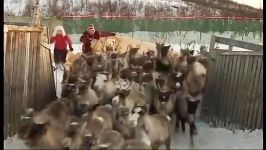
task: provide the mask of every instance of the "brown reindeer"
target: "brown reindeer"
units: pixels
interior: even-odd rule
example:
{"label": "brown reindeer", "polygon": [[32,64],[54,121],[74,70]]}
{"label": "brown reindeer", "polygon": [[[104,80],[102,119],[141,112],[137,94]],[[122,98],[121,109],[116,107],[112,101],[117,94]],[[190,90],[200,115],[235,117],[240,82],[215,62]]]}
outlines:
{"label": "brown reindeer", "polygon": [[149,146],[151,146],[153,150],[154,149],[159,149],[159,148],[162,144],[166,144],[166,149],[170,149],[171,137],[170,118],[166,116],[158,114],[150,115],[148,113],[146,107],[142,106],[139,106],[135,105],[132,111],[132,114],[130,118],[130,119],[135,127],[136,125],[136,137]]}
{"label": "brown reindeer", "polygon": [[197,134],[197,131],[195,123],[195,115],[198,108],[198,105],[202,100],[203,95],[206,84],[207,76],[207,68],[208,64],[207,60],[203,60],[199,59],[199,62],[197,57],[190,56],[187,60],[187,70],[186,75],[182,84],[182,94],[179,95],[177,99],[177,116],[181,121],[182,129],[184,133],[185,129],[185,122],[189,123],[190,127],[190,130],[191,144],[193,144],[193,135]]}
{"label": "brown reindeer", "polygon": [[64,136],[64,132],[66,128],[66,124],[71,121],[71,118],[70,111],[65,103],[61,101],[55,101],[51,103],[45,108],[40,112],[35,112],[33,116],[29,117],[30,116],[26,117],[27,120],[23,123],[18,132],[18,137],[23,140],[25,141],[26,145],[33,149],[47,148],[48,149],[59,149],[63,147],[63,144],[61,140],[62,140]]}

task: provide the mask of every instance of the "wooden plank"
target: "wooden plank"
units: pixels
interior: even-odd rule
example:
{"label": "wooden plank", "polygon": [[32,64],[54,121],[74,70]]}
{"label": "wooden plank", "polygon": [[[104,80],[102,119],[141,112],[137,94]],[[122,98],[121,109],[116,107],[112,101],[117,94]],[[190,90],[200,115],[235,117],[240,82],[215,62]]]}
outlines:
{"label": "wooden plank", "polygon": [[[232,52],[233,48],[233,45],[229,45],[229,52]],[[234,40],[234,35],[231,35],[230,38],[232,40]]]}
{"label": "wooden plank", "polygon": [[236,84],[237,90],[235,96],[232,98],[236,101],[235,104],[236,106],[233,112],[232,120],[235,126],[235,128],[239,128],[239,118],[242,106],[243,106],[243,102],[241,98],[240,98],[242,93],[241,92],[243,84],[243,80],[245,79],[246,74],[249,62],[249,57],[239,56],[240,60],[240,64],[239,69],[240,67],[237,77],[238,75],[237,82],[237,86]]}
{"label": "wooden plank", "polygon": [[238,97],[241,102],[240,110],[237,118],[238,123],[239,127],[239,129],[243,129],[243,122],[245,115],[244,115],[246,110],[247,100],[247,95],[248,97],[247,92],[248,86],[247,81],[249,80],[249,76],[251,71],[253,60],[254,62],[254,57],[244,56],[242,57],[245,57],[247,59],[245,63],[247,63],[247,68],[245,68],[244,77],[242,81],[241,80],[241,85],[239,89],[240,90],[240,94],[239,97]]}
{"label": "wooden plank", "polygon": [[[45,97],[49,97],[49,95],[45,95],[45,94],[47,90],[46,73],[44,70],[45,61],[43,59],[43,55],[44,51],[42,47],[41,48],[39,43],[38,48],[39,52],[38,55],[39,56],[38,61],[39,66],[38,64],[39,71],[38,74],[39,74],[38,77],[40,80],[38,82],[39,94],[42,98],[40,100],[39,105],[39,109],[43,109],[42,108],[45,104],[44,96]],[[39,35],[38,42],[40,41],[40,37]]]}
{"label": "wooden plank", "polygon": [[225,66],[223,70],[223,73],[221,75],[221,84],[217,84],[220,85],[219,94],[217,96],[218,101],[219,101],[217,109],[217,117],[219,118],[220,122],[219,121],[220,126],[223,126],[222,121],[222,109],[224,109],[224,99],[222,99],[224,94],[225,94],[225,89],[227,81],[227,77],[228,71],[230,65],[229,62],[230,58],[225,56],[221,56],[224,57],[225,61],[225,63],[223,65]]}
{"label": "wooden plank", "polygon": [[262,52],[260,51],[234,51],[230,52],[224,52],[220,54],[223,55],[233,55],[237,56],[241,55],[254,56],[258,56],[262,55]]}
{"label": "wooden plank", "polygon": [[[45,55],[47,50],[44,47],[40,46],[40,52],[41,56],[40,54],[41,59],[40,57],[41,62],[40,66],[42,63],[42,69],[41,69],[43,73],[42,73],[39,75],[43,74],[44,75],[43,80],[44,82],[42,83],[43,85],[44,86],[40,87],[42,91],[42,94],[45,95],[49,95],[50,98],[49,92],[46,91],[50,91],[49,86],[46,86],[50,84],[49,83],[47,79],[49,74],[48,73],[46,69],[46,64],[47,66]],[[40,38],[40,43],[46,42],[46,36],[45,38],[46,28],[44,28],[44,29],[40,36],[41,40]],[[44,100],[42,100],[41,105],[41,109],[46,105],[46,101]],[[41,76],[39,77],[42,78]]]}
{"label": "wooden plank", "polygon": [[[50,87],[52,91],[50,94],[51,94],[52,98],[56,98],[56,91],[55,82],[53,69],[52,65],[52,61],[51,50],[48,50],[49,62],[48,60],[49,64],[48,69],[49,69],[49,73],[50,77],[49,76],[50,80],[49,78],[50,82],[51,87],[50,85]],[[49,31],[47,28],[47,36],[49,32]],[[47,42],[49,43],[50,41],[48,40],[48,36],[47,38]]]}
{"label": "wooden plank", "polygon": [[[6,47],[7,43],[6,45],[7,41],[7,34],[8,33],[4,32],[4,62],[5,62],[6,56]],[[4,64],[4,69],[5,67],[5,63]]]}
{"label": "wooden plank", "polygon": [[263,51],[263,46],[261,45],[250,43],[237,40],[227,39],[229,38],[220,37],[216,36],[215,41],[215,42],[228,45],[233,45],[233,46],[242,48],[250,50],[259,51]]}
{"label": "wooden plank", "polygon": [[30,72],[29,74],[30,70],[30,39],[31,37],[30,32],[26,32],[26,46],[25,63],[25,68],[24,85],[24,97],[23,106],[25,110],[28,106],[30,106],[31,101],[30,94],[30,90],[31,90],[29,86]]}
{"label": "wooden plank", "polygon": [[19,126],[20,121],[20,117],[21,99],[23,91],[23,85],[21,84],[22,82],[21,77],[23,73],[23,66],[21,60],[22,59],[21,56],[22,55],[21,53],[23,37],[21,32],[17,32],[16,35],[15,55],[14,57],[15,63],[16,64],[14,70],[15,68],[15,72],[14,77],[15,77],[14,86],[15,93],[14,104],[14,129],[13,133],[16,134]]}
{"label": "wooden plank", "polygon": [[[260,66],[262,66],[260,72],[259,82],[260,84],[257,95],[258,103],[257,115],[255,116],[257,117],[255,121],[256,121],[256,126],[254,126],[258,129],[261,129],[262,127],[262,121],[261,123],[262,119],[261,119],[263,116],[263,61],[261,61],[262,65]],[[261,57],[263,57],[262,55]]]}
{"label": "wooden plank", "polygon": [[216,117],[216,109],[217,103],[218,103],[215,95],[216,95],[217,92],[218,94],[217,87],[214,85],[218,85],[216,84],[218,83],[221,71],[223,59],[222,59],[220,55],[217,59],[214,71],[213,77],[213,81],[210,86],[211,88],[208,94],[209,95],[211,95],[207,98],[210,100],[210,105],[207,107],[211,107],[208,109],[210,109],[209,114],[209,118],[213,121],[211,122],[215,123],[214,121]]}
{"label": "wooden plank", "polygon": [[30,26],[30,23],[27,23],[23,22],[25,23],[21,22],[12,22],[4,21],[4,24],[9,25],[23,26]]}
{"label": "wooden plank", "polygon": [[258,79],[259,77],[257,92],[256,90],[256,95],[254,99],[256,100],[255,105],[256,103],[255,108],[255,110],[253,115],[254,117],[253,116],[253,121],[251,122],[255,122],[252,126],[253,129],[261,129],[260,122],[258,125],[258,121],[261,116],[262,109],[261,105],[263,105],[263,95],[262,91],[263,87],[262,72],[263,65],[262,62],[263,64],[262,58],[260,61],[261,65],[260,65],[261,67],[259,72],[259,76]]}
{"label": "wooden plank", "polygon": [[38,104],[39,96],[38,96],[36,91],[35,90],[36,86],[36,82],[38,82],[37,79],[37,74],[38,76],[36,68],[37,52],[38,52],[37,47],[37,40],[36,42],[37,36],[35,35],[39,33],[33,32],[32,34],[34,38],[35,39],[31,41],[33,42],[31,42],[33,46],[32,49],[33,53],[32,54],[33,64],[32,69],[33,67],[33,73],[32,71],[33,77],[33,81],[32,85],[34,89],[32,94],[33,98],[33,104],[35,109],[38,110],[38,106],[37,108]]}
{"label": "wooden plank", "polygon": [[8,28],[5,24],[4,26],[4,33],[7,33],[8,32]]}
{"label": "wooden plank", "polygon": [[234,75],[237,68],[236,67],[236,62],[237,56],[228,56],[230,60],[229,64],[231,64],[230,67],[230,68],[227,78],[227,86],[225,88],[225,92],[226,90],[224,97],[224,107],[223,111],[224,110],[222,114],[223,118],[223,119],[225,122],[225,127],[228,128],[229,126],[229,117],[230,117],[228,112],[229,112],[231,108],[230,106],[232,106],[234,101],[231,99],[230,98],[230,97],[234,91],[235,90],[231,87],[235,86],[233,85],[234,81]]}
{"label": "wooden plank", "polygon": [[35,46],[34,48],[35,54],[34,58],[35,57],[34,61],[35,65],[34,69],[35,71],[35,85],[34,83],[35,90],[34,95],[34,99],[36,103],[35,108],[36,106],[36,110],[40,110],[40,102],[42,101],[43,97],[39,97],[41,96],[40,93],[39,83],[41,82],[40,79],[40,71],[41,67],[39,61],[40,49],[38,49],[39,40],[38,40],[39,38],[37,34],[35,32],[35,42],[34,40]]}
{"label": "wooden plank", "polygon": [[214,53],[215,43],[215,38],[217,38],[213,35],[212,34],[210,44],[209,51],[211,55]]}
{"label": "wooden plank", "polygon": [[231,88],[232,92],[229,95],[229,101],[232,102],[228,107],[229,107],[229,111],[225,114],[229,117],[230,126],[229,124],[229,129],[233,129],[234,127],[234,123],[235,125],[233,118],[234,113],[233,115],[233,113],[237,106],[237,104],[236,106],[237,100],[235,99],[237,91],[239,87],[238,85],[239,81],[238,82],[240,74],[239,73],[241,69],[242,69],[244,68],[240,68],[240,57],[242,56],[232,56],[235,57],[234,66],[233,71],[234,69],[233,77],[232,90]]}
{"label": "wooden plank", "polygon": [[11,65],[11,52],[12,42],[11,37],[12,39],[12,33],[7,33],[7,41],[6,39],[7,44],[6,46],[7,50],[5,55],[5,59],[6,57],[4,64],[5,62],[4,73],[4,107],[4,139],[5,137],[6,139],[10,132],[9,133],[9,128],[10,119],[9,121],[10,113],[10,106],[9,104],[11,100],[10,99],[10,94],[11,92],[10,87],[11,89],[10,82],[10,72],[12,68],[10,67]]}
{"label": "wooden plank", "polygon": [[9,132],[9,136],[12,136],[13,134],[13,130],[14,126],[13,121],[14,123],[14,116],[13,112],[14,106],[14,95],[15,97],[13,85],[15,83],[13,83],[14,78],[13,73],[14,75],[14,59],[15,49],[14,51],[15,47],[15,33],[13,33],[12,36],[12,43],[11,47],[10,51],[11,49],[10,62],[11,63],[10,70],[11,68],[10,77],[11,75],[10,80],[10,84],[9,82],[10,90],[10,95],[11,95],[9,100],[10,100],[9,106],[10,108],[9,125],[10,127]]}
{"label": "wooden plank", "polygon": [[222,59],[225,57],[219,56],[218,55],[217,60],[219,60],[218,65],[219,63],[220,68],[219,66],[219,70],[217,70],[216,77],[215,81],[213,85],[214,86],[213,91],[212,95],[211,93],[211,98],[213,101],[212,113],[211,113],[213,116],[213,120],[215,120],[215,127],[217,124],[217,120],[218,116],[217,115],[218,111],[217,110],[219,103],[219,99],[217,99],[217,95],[219,94],[219,90],[216,85],[220,85],[221,83],[221,79],[220,79],[222,75],[221,76],[222,72],[221,70],[223,70],[224,66],[225,59]]}
{"label": "wooden plank", "polygon": [[7,106],[8,110],[8,135],[6,136],[10,136],[11,132],[11,113],[13,112],[11,112],[12,94],[12,88],[11,84],[12,80],[12,75],[11,77],[12,69],[13,69],[12,66],[12,48],[13,44],[12,46],[13,40],[12,42],[13,34],[12,32],[9,32],[8,35],[11,38],[8,38],[9,43],[9,47],[10,46],[8,50],[9,54],[9,57],[7,57],[6,62],[6,68],[8,68],[7,76],[8,82],[7,81],[8,85],[7,83],[8,91],[7,89],[8,93],[8,102]]}
{"label": "wooden plank", "polygon": [[17,91],[16,90],[16,79],[17,71],[16,67],[17,63],[16,55],[17,55],[16,51],[17,37],[17,33],[14,33],[12,39],[12,73],[10,74],[12,79],[11,86],[11,93],[12,95],[11,100],[12,98],[11,105],[11,131],[10,136],[13,136],[15,134],[14,131],[16,126],[15,125],[15,103]]}
{"label": "wooden plank", "polygon": [[25,104],[24,103],[26,102],[24,102],[26,98],[25,95],[25,84],[26,86],[24,79],[25,81],[26,72],[27,74],[26,63],[26,50],[27,46],[26,45],[27,41],[26,37],[27,39],[27,34],[24,32],[22,32],[23,38],[23,40],[21,40],[21,47],[20,51],[21,51],[20,57],[21,61],[20,63],[21,63],[22,72],[20,76],[20,81],[19,81],[21,84],[21,97],[20,97],[21,99],[19,104],[20,108],[19,111],[20,115],[24,113],[25,108]]}
{"label": "wooden plank", "polygon": [[34,91],[33,83],[34,81],[33,70],[34,72],[33,67],[33,62],[34,64],[33,57],[33,43],[30,42],[34,41],[34,38],[33,33],[30,33],[29,48],[29,69],[28,84],[29,93],[28,94],[28,98],[29,100],[27,104],[27,107],[31,107],[34,108],[34,104],[33,91],[34,93],[33,89]]}
{"label": "wooden plank", "polygon": [[[215,91],[214,92],[216,93],[212,93],[215,95],[212,96],[212,100],[214,100],[213,103],[214,101],[214,105],[212,105],[216,107],[213,107],[213,114],[216,119],[214,120],[218,121],[216,120],[219,119],[218,114],[218,109],[217,109],[219,106],[220,101],[217,98],[220,92],[220,89],[215,85],[221,85],[222,81],[221,79],[223,75],[224,72],[223,72],[225,65],[224,66],[225,60],[224,58],[226,57],[220,56],[219,55],[220,65],[219,69],[218,71],[216,75],[217,75],[216,81],[214,85],[215,87],[214,86]],[[217,122],[216,123],[216,125],[218,125]]]}
{"label": "wooden plank", "polygon": [[17,47],[17,51],[18,55],[17,54],[18,63],[17,68],[18,66],[18,71],[17,84],[16,82],[17,86],[18,93],[16,103],[16,132],[17,134],[17,130],[20,124],[20,117],[22,113],[22,107],[23,90],[23,76],[25,71],[24,68],[23,60],[24,60],[23,52],[25,41],[25,32],[19,32],[18,39],[19,43]]}
{"label": "wooden plank", "polygon": [[[45,83],[43,83],[43,82],[45,78],[41,78],[46,74],[44,74],[42,66],[43,66],[40,48],[40,33],[36,34],[36,54],[37,52],[36,57],[36,96],[37,102],[38,100],[37,109],[40,110],[42,106],[41,106],[43,102],[48,95],[43,95],[43,91],[45,91]],[[41,97],[40,98],[37,99],[37,98],[37,97]]]}
{"label": "wooden plank", "polygon": [[43,29],[42,28],[32,27],[22,26],[8,25],[4,25],[4,28],[7,28],[8,31],[17,32],[42,32]]}
{"label": "wooden plank", "polygon": [[230,83],[229,81],[231,77],[230,75],[232,71],[232,65],[233,61],[232,56],[224,56],[228,59],[227,66],[226,70],[224,70],[226,73],[224,75],[223,87],[221,90],[222,94],[220,96],[220,98],[219,96],[221,102],[220,107],[221,108],[219,114],[220,112],[221,121],[222,119],[223,126],[225,126],[226,119],[225,115],[224,115],[227,110],[226,105],[228,103],[228,99],[226,99],[227,93],[231,91],[228,91],[228,88]]}
{"label": "wooden plank", "polygon": [[242,115],[242,123],[241,121],[242,127],[243,129],[248,128],[250,128],[246,125],[248,125],[248,118],[249,120],[248,116],[250,111],[253,111],[253,107],[250,105],[252,104],[251,99],[251,95],[253,90],[252,90],[254,86],[254,81],[256,70],[257,65],[258,61],[258,57],[256,56],[246,56],[248,57],[252,57],[253,61],[251,65],[251,71],[248,71],[248,79],[244,82],[246,82],[245,95],[246,95],[245,98],[243,98],[246,102],[245,106],[244,110],[245,109],[244,113]]}
{"label": "wooden plank", "polygon": [[248,117],[247,127],[249,127],[249,129],[253,129],[254,130],[255,128],[256,120],[255,120],[257,113],[255,113],[259,108],[258,109],[258,104],[259,102],[257,93],[258,93],[260,85],[259,81],[260,79],[260,73],[262,65],[262,61],[260,56],[257,56],[258,60],[257,61],[256,67],[255,69],[254,82],[252,89],[250,100],[251,104],[250,106],[250,110],[247,117]]}

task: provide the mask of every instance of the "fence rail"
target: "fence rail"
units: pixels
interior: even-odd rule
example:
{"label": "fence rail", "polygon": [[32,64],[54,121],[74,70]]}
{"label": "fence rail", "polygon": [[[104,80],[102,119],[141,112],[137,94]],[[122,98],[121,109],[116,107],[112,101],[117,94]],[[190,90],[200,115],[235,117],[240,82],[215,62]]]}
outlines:
{"label": "fence rail", "polygon": [[[202,112],[201,117],[204,121],[213,123],[215,126],[224,127],[231,129],[261,129],[263,121],[263,91],[263,63],[262,46],[244,42],[240,42],[236,40],[212,36],[210,47],[210,53],[215,55],[215,61],[211,63],[209,71],[209,80],[203,102],[202,107]],[[250,52],[220,51],[213,48],[216,42],[238,47],[247,48],[254,51]]]}
{"label": "fence rail", "polygon": [[18,127],[20,124],[20,117],[24,112],[25,108],[31,107],[37,110],[39,110],[46,106],[50,102],[56,97],[55,86],[53,77],[53,73],[51,63],[50,51],[47,50],[40,46],[41,41],[48,42],[47,32],[46,28],[37,28],[17,26],[10,26],[4,25],[4,138],[15,135]]}

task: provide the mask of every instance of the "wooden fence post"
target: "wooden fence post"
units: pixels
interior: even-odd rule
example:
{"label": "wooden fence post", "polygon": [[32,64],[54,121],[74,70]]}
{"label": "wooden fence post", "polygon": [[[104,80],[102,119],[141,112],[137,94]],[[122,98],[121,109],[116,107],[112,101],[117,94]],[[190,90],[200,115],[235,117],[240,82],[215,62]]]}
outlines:
{"label": "wooden fence post", "polygon": [[[230,44],[229,47],[229,52],[232,52],[233,48],[233,45]],[[233,34],[232,36],[231,34],[230,39],[233,40],[235,36]]]}

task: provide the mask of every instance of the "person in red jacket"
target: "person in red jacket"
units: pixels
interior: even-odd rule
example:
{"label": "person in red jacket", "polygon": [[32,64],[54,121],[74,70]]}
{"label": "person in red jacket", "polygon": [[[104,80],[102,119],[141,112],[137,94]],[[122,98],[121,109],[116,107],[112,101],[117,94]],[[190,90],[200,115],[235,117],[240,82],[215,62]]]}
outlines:
{"label": "person in red jacket", "polygon": [[116,34],[111,32],[97,31],[96,32],[95,28],[93,24],[90,24],[87,29],[87,31],[85,31],[82,35],[80,39],[80,42],[84,43],[83,44],[82,49],[83,53],[85,53],[92,52],[91,43],[94,39],[99,40],[100,37],[115,36]]}
{"label": "person in red jacket", "polygon": [[61,26],[56,26],[54,30],[53,36],[50,38],[50,42],[53,43],[55,43],[54,52],[54,58],[55,64],[61,63],[65,63],[66,61],[66,57],[68,52],[67,47],[68,44],[70,51],[73,51],[72,44],[72,42],[70,36],[66,34],[63,27]]}

